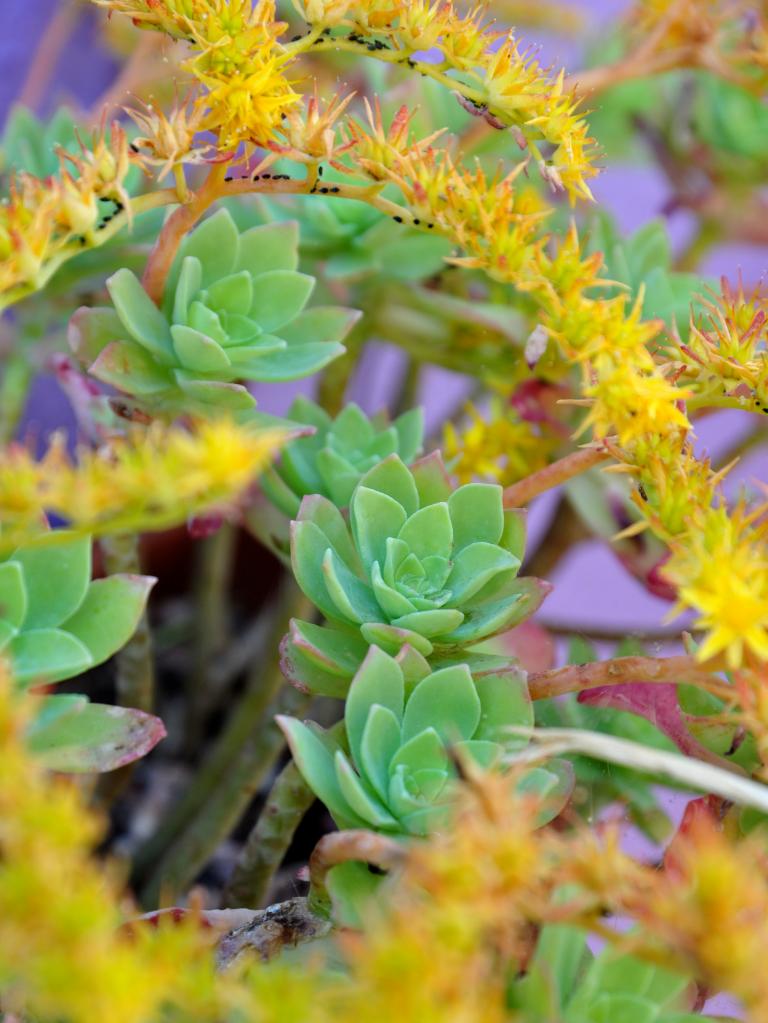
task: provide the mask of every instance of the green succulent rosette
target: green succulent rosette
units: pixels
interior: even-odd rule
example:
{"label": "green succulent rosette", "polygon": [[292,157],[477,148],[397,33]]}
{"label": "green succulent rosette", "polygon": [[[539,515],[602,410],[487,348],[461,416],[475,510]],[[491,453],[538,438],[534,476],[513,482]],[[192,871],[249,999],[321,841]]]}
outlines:
{"label": "green succulent rosette", "polygon": [[305,308],[315,285],[315,279],[298,271],[298,235],[296,223],[267,224],[239,232],[229,212],[223,207],[185,238],[168,279],[161,308],[156,307],[132,271],[121,268],[106,281],[113,307],[79,309],[71,321],[70,344],[94,377],[124,393],[155,414],[184,415],[222,410],[231,413],[251,411],[256,402],[242,381],[284,382],[313,374],[345,351],[341,341],[359,316],[358,312],[335,306]]}
{"label": "green succulent rosette", "polygon": [[[340,741],[313,724],[286,717],[278,717],[300,773],[342,829],[363,828],[405,838],[426,836],[448,824],[460,785],[455,761],[465,759],[482,769],[501,769],[504,756],[526,746],[528,739],[511,729],[531,727],[533,714],[524,672],[516,667],[474,678],[468,664],[456,664],[431,672],[427,663],[412,658],[407,648],[394,658],[373,645],[351,683],[345,706],[345,740]],[[547,767],[533,767],[520,778],[520,787],[542,799],[541,825],[557,814],[570,794],[572,778],[568,765],[557,762]],[[332,869],[327,882],[338,914],[345,923],[355,916],[355,906],[376,881],[361,863],[351,863]]]}
{"label": "green succulent rosette", "polygon": [[[554,1019],[566,1023],[603,1023],[609,1019],[626,1023],[712,1023],[712,1017],[693,1012],[697,989],[692,977],[642,960],[610,946],[594,955],[589,947],[587,932],[573,926],[550,923],[541,929],[534,952],[524,974],[515,978],[508,991],[509,1007],[528,1023],[551,1023]],[[559,891],[557,901],[564,902],[566,895],[578,899],[579,888],[572,887]]]}
{"label": "green succulent rosette", "polygon": [[392,422],[383,413],[370,418],[354,403],[347,404],[339,415],[333,418],[315,403],[301,396],[293,402],[287,416],[291,421],[314,428],[313,435],[300,437],[283,448],[278,463],[261,477],[261,489],[279,510],[292,519],[298,515],[302,497],[319,493],[340,508],[346,508],[356,486],[367,472],[388,456],[396,453],[407,465],[421,453],[423,446],[424,417],[422,408],[407,411]]}
{"label": "green succulent rosette", "polygon": [[494,484],[472,483],[454,489],[437,452],[408,467],[398,455],[390,455],[362,477],[349,502],[349,523],[333,503],[319,494],[305,497],[292,527],[291,556],[294,575],[301,589],[331,624],[318,626],[294,619],[282,647],[285,676],[298,687],[329,696],[343,696],[369,645],[374,644],[394,655],[406,645],[433,663],[467,659],[466,648],[520,623],[538,608],[550,585],[536,578],[518,578],[525,542],[525,520],[519,511],[503,508],[502,488]]}
{"label": "green succulent rosette", "polygon": [[[0,655],[8,662],[16,686],[23,689],[70,679],[107,660],[127,642],[136,628],[155,580],[150,577],[119,574],[91,581],[91,538],[58,530],[17,549],[0,561]],[[135,709],[91,704],[84,695],[40,696],[39,710],[28,727],[27,741],[31,749],[52,769],[63,771],[100,771],[114,769],[148,752],[165,733],[161,720]]]}

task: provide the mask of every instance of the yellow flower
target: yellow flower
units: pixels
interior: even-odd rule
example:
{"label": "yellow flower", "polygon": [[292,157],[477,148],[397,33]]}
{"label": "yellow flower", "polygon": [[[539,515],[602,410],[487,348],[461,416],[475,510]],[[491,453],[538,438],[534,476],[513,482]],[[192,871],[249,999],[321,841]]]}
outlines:
{"label": "yellow flower", "polygon": [[42,460],[37,463],[26,449],[16,445],[0,453],[0,541],[4,547],[16,545],[45,528],[45,514],[54,513],[67,519],[73,529],[98,535],[119,532],[167,528],[205,510],[231,504],[253,482],[286,436],[278,431],[257,431],[217,419],[199,424],[193,432],[154,424],[148,431],[136,431],[98,451],[81,449],[77,463],[70,462],[61,436],[55,440]]}
{"label": "yellow flower", "polygon": [[585,394],[595,400],[583,428],[592,425],[596,436],[604,437],[616,432],[621,444],[626,446],[648,434],[689,430],[690,424],[678,404],[686,399],[690,392],[677,388],[661,376],[648,374],[627,363],[613,365],[607,361],[596,366],[596,382],[585,389]]}
{"label": "yellow flower", "polygon": [[547,456],[552,447],[551,441],[537,434],[530,424],[516,419],[512,410],[494,406],[488,419],[483,418],[470,402],[465,410],[470,422],[460,433],[450,421],[444,428],[443,448],[450,468],[462,484],[480,477],[508,486],[547,464]]}

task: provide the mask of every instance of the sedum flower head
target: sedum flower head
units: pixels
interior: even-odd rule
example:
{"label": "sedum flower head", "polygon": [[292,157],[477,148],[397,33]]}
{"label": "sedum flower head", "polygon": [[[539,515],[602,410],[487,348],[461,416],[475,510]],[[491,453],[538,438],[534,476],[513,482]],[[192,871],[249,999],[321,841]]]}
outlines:
{"label": "sedum flower head", "polygon": [[262,490],[279,509],[292,518],[298,515],[302,497],[319,493],[341,508],[346,507],[356,486],[364,474],[389,455],[397,454],[408,464],[422,451],[423,427],[423,411],[419,409],[410,410],[391,423],[384,413],[369,419],[355,403],[347,404],[335,420],[312,401],[300,396],[292,405],[288,415],[292,420],[315,428],[315,434],[290,442],[282,451],[279,463],[262,477]]}
{"label": "sedum flower head", "polygon": [[70,343],[94,376],[130,395],[152,411],[172,415],[218,410],[249,410],[256,404],[241,380],[277,381],[292,380],[312,374],[345,351],[340,342],[358,314],[335,306],[304,310],[315,284],[314,278],[298,272],[297,234],[295,224],[263,225],[240,233],[228,211],[221,209],[184,240],[167,286],[161,309],[156,307],[131,270],[121,269],[106,282],[114,307],[79,310],[73,321]]}
{"label": "sedum flower head", "polygon": [[[403,835],[427,835],[445,823],[457,791],[457,771],[448,748],[482,768],[498,766],[502,756],[526,742],[508,729],[533,724],[533,715],[524,675],[518,668],[474,679],[467,664],[457,664],[411,678],[401,662],[373,646],[352,682],[345,706],[346,743],[342,745],[317,728],[291,718],[279,718],[300,771],[341,828],[368,828]],[[558,779],[552,772],[547,780],[554,788]],[[537,786],[545,780],[537,775]]]}
{"label": "sedum flower head", "polygon": [[305,498],[292,528],[291,553],[294,574],[303,591],[332,625],[329,629],[296,621],[284,644],[284,671],[297,685],[335,695],[342,694],[370,642],[396,654],[406,643],[419,657],[447,656],[517,624],[536,610],[549,587],[538,579],[517,579],[524,548],[524,527],[518,513],[503,508],[501,486],[474,482],[454,490],[437,453],[408,468],[398,455],[391,455],[364,475],[351,497],[348,524],[334,504],[318,494]]}

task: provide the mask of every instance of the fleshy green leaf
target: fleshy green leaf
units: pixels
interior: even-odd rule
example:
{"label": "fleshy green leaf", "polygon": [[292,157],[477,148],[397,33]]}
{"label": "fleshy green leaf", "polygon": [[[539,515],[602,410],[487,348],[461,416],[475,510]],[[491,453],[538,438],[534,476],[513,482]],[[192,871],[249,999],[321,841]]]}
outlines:
{"label": "fleshy green leaf", "polygon": [[299,238],[298,223],[294,221],[282,221],[278,223],[262,225],[251,228],[240,235],[237,253],[237,269],[246,271],[254,277],[273,270],[295,271],[299,263],[298,244]]}
{"label": "fleshy green leaf", "polygon": [[202,282],[203,288],[232,272],[241,240],[233,218],[225,207],[221,207],[212,215],[203,220],[185,240],[182,249],[182,257],[193,256],[199,259],[202,270]]}
{"label": "fleshy green leaf", "polygon": [[263,330],[268,333],[275,331],[292,320],[303,310],[314,288],[315,278],[293,271],[274,270],[261,274],[253,280],[253,295],[252,316]]}
{"label": "fleshy green leaf", "polygon": [[15,561],[8,561],[0,565],[0,619],[16,629],[22,627],[27,611],[27,594],[24,579],[24,573],[21,564]]}
{"label": "fleshy green leaf", "polygon": [[410,516],[401,529],[398,535],[400,539],[407,543],[412,553],[421,559],[434,555],[441,555],[445,557],[450,554],[453,542],[453,528],[447,503],[437,503],[421,509]]}
{"label": "fleshy green leaf", "polygon": [[338,750],[335,757],[335,764],[338,783],[344,798],[355,814],[366,821],[368,825],[378,828],[397,827],[397,822],[382,803],[371,793],[367,791],[363,783],[353,769],[343,751]]}
{"label": "fleshy green leaf", "polygon": [[474,737],[481,715],[481,704],[471,673],[465,665],[458,665],[436,671],[416,685],[405,708],[402,730],[404,740],[409,740],[431,726],[444,742],[449,743]]}
{"label": "fleshy green leaf", "polygon": [[9,645],[14,680],[23,686],[57,682],[80,674],[93,665],[90,653],[83,643],[70,634],[54,628],[40,628],[27,631],[15,637]]}
{"label": "fleshy green leaf", "polygon": [[94,665],[102,663],[119,650],[132,636],[145,607],[149,592],[156,582],[155,578],[133,575],[113,575],[90,583],[83,601],[75,614],[62,623],[61,628],[79,640],[90,652]]}
{"label": "fleshy green leaf", "polygon": [[449,496],[448,505],[454,530],[454,544],[457,552],[472,542],[483,541],[493,544],[498,544],[504,528],[504,518],[501,487],[493,484],[471,483],[460,487]]}
{"label": "fleshy green leaf", "polygon": [[[29,749],[51,770],[70,772],[102,772],[114,770],[146,755],[166,734],[162,721],[158,718],[135,709],[89,703],[83,700],[41,727],[36,727],[28,738]],[[54,696],[47,698],[46,703],[60,699]]]}
{"label": "fleshy green leaf", "polygon": [[527,745],[527,740],[523,737],[513,736],[507,733],[508,726],[525,727],[532,727],[534,720],[533,710],[524,673],[519,670],[511,669],[503,673],[486,675],[476,680],[477,691],[481,706],[481,714],[475,737],[502,744],[507,751]]}
{"label": "fleshy green leaf", "polygon": [[350,520],[356,543],[364,564],[369,570],[373,562],[383,564],[386,556],[386,542],[389,537],[397,536],[406,522],[406,513],[402,505],[390,496],[361,484],[357,488],[350,503]]}
{"label": "fleshy green leaf", "polygon": [[447,634],[455,631],[464,619],[463,613],[457,609],[447,608],[442,608],[422,611],[416,611],[393,620],[391,624],[398,628],[412,631],[429,639],[443,639]]}
{"label": "fleshy green leaf", "polygon": [[166,318],[152,301],[135,275],[129,269],[121,268],[107,280],[107,288],[121,322],[132,338],[164,364],[171,365],[173,361],[170,331]]}
{"label": "fleshy green leaf", "polygon": [[419,498],[414,479],[407,467],[398,455],[391,455],[370,470],[362,477],[360,485],[383,493],[391,497],[401,505],[408,516],[413,515],[419,507]]}
{"label": "fleshy green leaf", "polygon": [[327,549],[322,564],[322,570],[326,588],[337,610],[333,617],[340,617],[344,620],[358,624],[365,622],[375,622],[381,618],[382,614],[373,594],[371,587],[356,576],[341,560],[332,549]]}
{"label": "fleshy green leaf", "polygon": [[193,328],[182,325],[173,325],[171,329],[174,350],[182,366],[189,370],[202,373],[215,373],[226,371],[231,365],[230,360],[225,351],[217,341]]}
{"label": "fleshy green leaf", "polygon": [[388,794],[390,764],[401,744],[401,731],[398,718],[391,710],[375,703],[371,708],[366,719],[359,750],[356,756],[361,768],[381,799],[386,802]]}
{"label": "fleshy green leaf", "polygon": [[339,824],[346,822],[344,826],[366,826],[365,820],[353,813],[343,795],[337,778],[334,757],[326,746],[311,729],[296,719],[279,715],[276,720],[286,737],[296,764],[304,779],[316,795],[325,805]]}
{"label": "fleshy green leaf", "polygon": [[363,733],[372,707],[376,703],[391,712],[398,722],[402,720],[404,703],[404,682],[402,670],[396,661],[379,648],[372,645],[351,684],[347,698],[345,709],[345,724],[351,751],[354,759],[357,763],[361,762],[360,752]]}
{"label": "fleshy green leaf", "polygon": [[37,629],[57,626],[74,614],[84,599],[91,578],[91,539],[86,536],[78,536],[62,531],[57,534],[56,543],[44,536],[41,541],[19,548],[12,556],[12,560],[20,565],[23,571],[27,598],[27,608],[24,623],[25,629]]}

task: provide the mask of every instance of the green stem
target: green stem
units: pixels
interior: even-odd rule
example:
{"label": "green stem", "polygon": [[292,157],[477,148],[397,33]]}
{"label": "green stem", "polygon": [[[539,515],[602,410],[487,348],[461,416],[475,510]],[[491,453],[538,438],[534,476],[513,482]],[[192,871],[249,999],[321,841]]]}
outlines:
{"label": "green stem", "polygon": [[146,907],[154,907],[162,900],[163,904],[174,904],[180,894],[186,890],[223,840],[231,833],[284,749],[284,736],[273,720],[276,714],[300,715],[308,705],[311,698],[286,685],[279,693],[282,680],[275,651],[264,679],[264,692],[277,693],[267,712],[232,761],[220,783],[188,827],[159,863],[141,892],[141,902]]}
{"label": "green stem", "polygon": [[7,445],[14,439],[19,423],[24,411],[32,379],[32,367],[22,352],[10,352],[3,368],[2,380],[0,382],[0,445]]}
{"label": "green stem", "polygon": [[[294,762],[290,761],[277,776],[257,821],[248,838],[233,872],[225,896],[225,907],[256,907],[266,903],[270,885],[285,856],[300,822],[315,799],[315,795],[304,780]],[[339,722],[328,731],[332,735],[342,733],[343,723]]]}
{"label": "green stem", "polygon": [[171,855],[175,843],[184,841],[184,834],[192,829],[196,820],[219,798],[218,794],[229,786],[233,765],[257,735],[270,705],[282,682],[279,666],[278,647],[292,617],[303,617],[310,612],[310,604],[290,577],[283,584],[269,635],[261,648],[270,652],[270,661],[258,661],[247,680],[245,693],[233,710],[225,727],[181,798],[175,801],[160,827],[137,852],[134,859],[132,882],[137,889],[146,886],[158,862]]}
{"label": "green stem", "polygon": [[186,746],[193,750],[199,748],[205,719],[215,697],[212,691],[212,678],[217,657],[227,646],[229,617],[228,593],[232,575],[233,559],[237,533],[231,523],[224,523],[215,533],[199,542],[194,597],[194,639],[192,645],[193,662],[187,675],[187,715]]}
{"label": "green stem", "polygon": [[[146,612],[142,616],[132,637],[116,656],[116,688],[118,701],[121,705],[151,712],[154,706],[155,684],[155,672],[151,633]],[[140,574],[139,537],[135,534],[120,534],[102,538],[100,543],[106,569],[108,573]]]}

